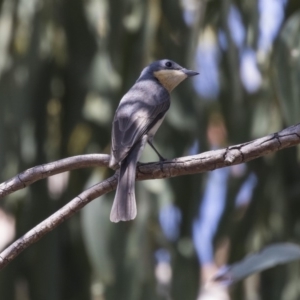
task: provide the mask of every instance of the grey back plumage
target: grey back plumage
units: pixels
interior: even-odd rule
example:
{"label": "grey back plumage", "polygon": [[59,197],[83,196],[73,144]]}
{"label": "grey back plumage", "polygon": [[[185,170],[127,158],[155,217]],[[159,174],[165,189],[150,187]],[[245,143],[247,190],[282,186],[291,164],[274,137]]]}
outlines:
{"label": "grey back plumage", "polygon": [[139,79],[135,84],[121,100],[113,121],[112,140],[112,154],[116,163],[122,161],[127,155],[129,151],[136,142],[154,126],[158,119],[162,118],[170,107],[170,97],[168,92],[154,77],[150,79],[148,75],[146,80],[145,78]]}

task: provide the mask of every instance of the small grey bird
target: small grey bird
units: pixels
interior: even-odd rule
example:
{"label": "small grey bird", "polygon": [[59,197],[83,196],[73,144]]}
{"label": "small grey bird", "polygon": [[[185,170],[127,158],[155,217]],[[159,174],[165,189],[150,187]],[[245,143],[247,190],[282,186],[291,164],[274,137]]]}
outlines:
{"label": "small grey bird", "polygon": [[111,150],[110,167],[114,168],[120,163],[119,177],[117,189],[110,216],[112,222],[126,221],[134,219],[137,213],[135,195],[135,187],[136,165],[143,149],[147,142],[152,147],[159,157],[161,161],[164,159],[155,148],[152,142],[155,134],[164,119],[166,113],[170,106],[170,92],[181,82],[187,78],[198,74],[197,72],[185,69],[176,63],[168,59],[164,59],[152,63],[143,70],[140,76],[132,87],[122,98],[115,114],[112,126],[112,143]]}

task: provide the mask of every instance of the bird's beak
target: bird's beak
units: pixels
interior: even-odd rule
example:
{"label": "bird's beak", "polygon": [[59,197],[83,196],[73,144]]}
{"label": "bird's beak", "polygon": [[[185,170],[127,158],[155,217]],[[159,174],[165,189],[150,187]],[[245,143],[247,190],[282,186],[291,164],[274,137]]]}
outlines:
{"label": "bird's beak", "polygon": [[182,72],[188,76],[186,77],[190,77],[200,74],[198,72],[191,70],[189,70],[184,68],[180,70],[182,71]]}

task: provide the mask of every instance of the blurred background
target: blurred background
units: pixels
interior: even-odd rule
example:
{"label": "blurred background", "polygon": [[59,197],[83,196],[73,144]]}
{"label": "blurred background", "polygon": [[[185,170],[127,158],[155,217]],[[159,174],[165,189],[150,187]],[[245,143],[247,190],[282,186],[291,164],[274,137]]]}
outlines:
{"label": "blurred background", "polygon": [[[133,84],[144,67],[153,60],[169,58],[188,68],[199,71],[200,75],[181,84],[172,94],[171,108],[155,139],[155,145],[165,157],[172,158],[220,148],[258,138],[300,121],[300,0],[121,0],[0,0],[0,178],[3,182],[24,169],[69,156],[90,153],[109,153],[111,125],[114,112],[122,96]],[[234,262],[270,243],[285,241],[300,243],[300,147],[293,147],[248,163],[207,173],[164,180],[145,181],[136,183],[138,218],[129,223],[110,224],[109,215],[114,192],[96,199],[76,215],[25,251],[0,273],[0,297],[4,300],[35,300],[186,299],[221,299],[203,292],[202,284],[222,265]],[[53,176],[0,200],[0,245],[1,249],[43,220],[86,188],[112,175],[112,171],[102,168],[91,168]],[[249,278],[230,290],[231,299],[278,299],[293,300],[300,299],[300,264],[295,263],[275,268]],[[147,146],[141,161],[157,161],[155,153]]]}

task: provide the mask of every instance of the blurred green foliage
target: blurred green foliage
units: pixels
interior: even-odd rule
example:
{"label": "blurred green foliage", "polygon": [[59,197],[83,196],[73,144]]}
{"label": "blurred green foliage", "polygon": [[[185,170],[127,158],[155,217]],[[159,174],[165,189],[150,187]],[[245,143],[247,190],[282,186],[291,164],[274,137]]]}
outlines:
{"label": "blurred green foliage", "polygon": [[[205,70],[200,70],[198,81],[187,81],[173,92],[171,108],[155,139],[155,143],[167,158],[186,155],[196,139],[202,152],[211,148],[207,131],[210,124],[224,120],[226,133],[219,147],[250,140],[279,130],[285,126],[299,122],[300,108],[300,4],[298,0],[287,1],[280,30],[273,39],[269,49],[259,50],[259,1],[205,0],[200,1],[148,0],[0,0],[0,177],[2,182],[29,167],[73,155],[88,153],[109,153],[111,124],[114,112],[122,96],[136,80],[144,66],[156,59],[169,58],[190,69],[197,67],[197,55],[201,42],[209,40],[218,50],[218,93],[210,99],[196,92],[198,82],[205,80]],[[81,212],[24,252],[0,274],[0,298],[6,300],[15,300],[150,299],[196,299],[200,283],[200,268],[192,244],[191,229],[205,186],[206,174],[137,183],[138,216],[135,221],[116,225],[109,222],[112,194],[106,195],[90,204]],[[232,179],[229,183],[226,208],[217,236],[228,236],[231,241],[230,261],[236,260],[268,243],[285,240],[300,241],[300,195],[299,148],[291,148],[257,160],[248,165],[247,173],[255,172],[258,182],[250,205],[242,219],[234,219],[234,197],[242,183],[242,179]],[[110,170],[96,169],[73,171],[61,187],[49,188],[50,181],[40,181],[23,191],[14,194],[1,201],[2,208],[16,217],[16,236],[20,236],[66,203],[85,188],[109,176]],[[259,291],[261,299],[299,299],[299,263],[265,272],[262,276]],[[247,35],[242,45],[254,51],[262,82],[254,92],[247,91],[240,75],[241,63],[239,50],[227,22],[232,4],[239,11]],[[170,243],[163,234],[158,221],[158,212],[165,204],[176,203],[182,214],[179,239]],[[172,284],[167,288],[159,285],[155,272],[155,251],[163,246],[171,252]],[[233,293],[234,299],[250,299],[241,285]],[[149,161],[158,159],[150,149],[146,147],[142,161]],[[222,48],[218,35],[220,29],[223,33],[228,44]],[[193,22],[187,22],[183,16],[189,12]]]}

